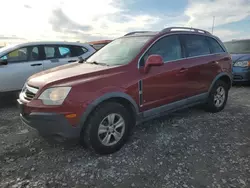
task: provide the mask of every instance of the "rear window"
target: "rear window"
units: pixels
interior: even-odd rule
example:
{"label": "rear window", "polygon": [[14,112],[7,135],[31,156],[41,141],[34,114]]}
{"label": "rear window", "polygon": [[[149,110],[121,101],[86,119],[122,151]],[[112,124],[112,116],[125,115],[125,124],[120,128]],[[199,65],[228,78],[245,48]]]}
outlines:
{"label": "rear window", "polygon": [[215,39],[208,37],[207,39],[211,50],[213,54],[214,53],[219,53],[224,52],[224,50],[221,46]]}
{"label": "rear window", "polygon": [[78,56],[80,56],[86,53],[87,52],[89,51],[85,48],[81,46],[72,46],[71,51],[72,49],[72,55],[73,57]]}
{"label": "rear window", "polygon": [[192,57],[204,55],[210,54],[210,49],[208,43],[206,39],[206,37],[197,35],[184,35],[184,41],[186,49],[187,57]]}
{"label": "rear window", "polygon": [[241,41],[237,41],[225,42],[224,44],[228,52],[234,54],[239,54],[250,53],[250,40],[243,40]]}

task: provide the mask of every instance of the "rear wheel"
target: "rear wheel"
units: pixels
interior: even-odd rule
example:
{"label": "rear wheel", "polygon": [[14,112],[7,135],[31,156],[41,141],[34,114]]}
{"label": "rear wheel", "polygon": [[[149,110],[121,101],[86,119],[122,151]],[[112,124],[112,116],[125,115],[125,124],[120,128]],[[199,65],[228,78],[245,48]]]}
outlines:
{"label": "rear wheel", "polygon": [[129,136],[129,133],[133,124],[132,117],[131,119],[129,111],[123,105],[113,102],[107,102],[98,107],[89,118],[86,127],[83,131],[80,138],[84,141],[84,145],[92,149],[96,152],[100,154],[108,154],[113,153],[119,150],[125,143]]}
{"label": "rear wheel", "polygon": [[228,96],[229,87],[226,83],[221,80],[218,80],[214,85],[209,94],[207,101],[205,105],[205,110],[209,112],[215,113],[220,111],[223,110],[227,102]]}

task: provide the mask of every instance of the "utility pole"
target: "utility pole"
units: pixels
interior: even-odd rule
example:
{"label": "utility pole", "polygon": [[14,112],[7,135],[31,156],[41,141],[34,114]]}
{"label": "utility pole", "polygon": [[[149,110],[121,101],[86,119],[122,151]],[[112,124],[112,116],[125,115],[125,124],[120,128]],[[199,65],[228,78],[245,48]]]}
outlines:
{"label": "utility pole", "polygon": [[212,29],[212,35],[213,33],[215,20],[215,16],[213,16],[213,20]]}

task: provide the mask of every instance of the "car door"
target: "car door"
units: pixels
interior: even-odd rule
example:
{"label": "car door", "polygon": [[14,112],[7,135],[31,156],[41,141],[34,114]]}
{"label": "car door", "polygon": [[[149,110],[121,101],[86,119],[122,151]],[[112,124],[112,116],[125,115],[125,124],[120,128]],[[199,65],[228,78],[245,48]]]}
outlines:
{"label": "car door", "polygon": [[65,64],[65,62],[61,60],[60,62],[60,60],[61,56],[59,50],[58,45],[44,45],[44,67],[43,65],[44,70],[45,70],[55,67]]}
{"label": "car door", "polygon": [[157,54],[162,56],[164,61],[164,65],[157,67],[151,67],[148,73],[143,76],[139,83],[139,89],[142,88],[140,92],[143,95],[139,95],[142,97],[140,106],[142,111],[158,107],[178,101],[183,100],[186,95],[186,90],[188,86],[187,77],[185,69],[185,61],[183,58],[182,47],[178,35],[169,35],[171,36],[166,36],[157,41],[153,45],[145,54],[141,59],[140,64],[140,69],[143,69],[146,60],[149,55]]}
{"label": "car door", "polygon": [[211,68],[208,64],[212,63],[211,58],[211,53],[206,36],[194,34],[182,34],[184,35],[180,35],[181,40],[183,44],[186,56],[185,64],[187,82],[189,83],[186,89],[187,90],[186,95],[187,98],[205,93],[207,88],[205,83],[204,80],[207,80],[208,77],[210,77]]}
{"label": "car door", "polygon": [[59,60],[61,64],[66,64],[76,62],[78,59],[79,61],[79,58],[75,53],[73,46],[69,45],[65,46],[58,46],[59,53],[61,57]]}
{"label": "car door", "polygon": [[27,47],[22,47],[13,51],[10,52],[2,56],[1,59],[6,59],[8,63],[7,65],[1,65],[0,68],[0,90],[1,92],[14,91],[21,90],[24,84],[29,77],[34,74],[43,70],[43,61],[39,58],[41,58],[40,53],[40,47],[38,46],[29,46]]}

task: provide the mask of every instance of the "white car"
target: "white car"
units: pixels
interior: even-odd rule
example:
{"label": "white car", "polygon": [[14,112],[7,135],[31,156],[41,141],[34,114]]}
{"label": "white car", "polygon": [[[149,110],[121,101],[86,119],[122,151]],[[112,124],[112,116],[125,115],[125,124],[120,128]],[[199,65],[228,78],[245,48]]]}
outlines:
{"label": "white car", "polygon": [[31,42],[29,43],[25,43],[3,47],[4,48],[0,48],[0,94],[8,92],[17,91],[21,90],[24,84],[29,77],[34,74],[47,69],[66,64],[78,61],[79,60],[86,59],[96,51],[91,45],[85,43],[71,42]]}

